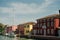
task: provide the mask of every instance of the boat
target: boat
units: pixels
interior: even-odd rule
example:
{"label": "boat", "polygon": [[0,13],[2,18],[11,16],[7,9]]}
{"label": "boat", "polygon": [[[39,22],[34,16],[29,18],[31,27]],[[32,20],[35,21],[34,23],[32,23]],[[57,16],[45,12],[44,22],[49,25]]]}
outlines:
{"label": "boat", "polygon": [[5,36],[9,37],[13,38],[11,37],[15,37],[17,36],[13,33],[15,32],[8,32],[10,33],[6,33]]}

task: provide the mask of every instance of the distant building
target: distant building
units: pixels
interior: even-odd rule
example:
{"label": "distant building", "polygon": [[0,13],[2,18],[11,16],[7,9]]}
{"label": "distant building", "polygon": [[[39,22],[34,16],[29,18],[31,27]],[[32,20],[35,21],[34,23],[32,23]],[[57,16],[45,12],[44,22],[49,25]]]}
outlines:
{"label": "distant building", "polygon": [[6,33],[8,33],[12,32],[12,27],[10,26],[6,28]]}
{"label": "distant building", "polygon": [[18,33],[16,34],[24,35],[24,24],[21,24],[17,25],[17,27]]}
{"label": "distant building", "polygon": [[15,30],[16,32],[17,26],[7,26],[5,29],[5,35],[10,35],[8,34],[14,33]]}
{"label": "distant building", "polygon": [[38,24],[34,25],[33,30],[33,34],[36,35],[46,35],[55,36],[57,34],[56,30],[59,26],[60,28],[60,15],[58,14],[52,14],[54,15],[49,15],[43,18],[37,19],[37,23]]}
{"label": "distant building", "polygon": [[12,31],[16,31],[17,27],[18,26],[12,25],[14,26],[10,26],[12,27]]}
{"label": "distant building", "polygon": [[33,25],[35,25],[35,22],[27,22],[29,23],[25,23],[24,26],[24,35],[30,35],[33,28]]}

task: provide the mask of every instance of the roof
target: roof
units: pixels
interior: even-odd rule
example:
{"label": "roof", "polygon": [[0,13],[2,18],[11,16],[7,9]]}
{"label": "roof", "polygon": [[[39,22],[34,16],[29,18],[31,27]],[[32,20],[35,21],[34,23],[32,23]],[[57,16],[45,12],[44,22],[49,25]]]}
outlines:
{"label": "roof", "polygon": [[29,24],[33,24],[33,25],[37,23],[34,22],[29,22],[25,23],[17,25],[18,26],[23,26]]}
{"label": "roof", "polygon": [[36,20],[44,19],[51,18],[60,18],[59,14],[52,14],[54,15],[49,15],[42,18]]}
{"label": "roof", "polygon": [[35,24],[35,22],[26,22],[28,23],[23,23],[26,24]]}

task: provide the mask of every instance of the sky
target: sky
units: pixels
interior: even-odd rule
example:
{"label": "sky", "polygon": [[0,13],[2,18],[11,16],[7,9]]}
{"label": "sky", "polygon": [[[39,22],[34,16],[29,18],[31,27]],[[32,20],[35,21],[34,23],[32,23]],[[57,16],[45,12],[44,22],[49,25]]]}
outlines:
{"label": "sky", "polygon": [[42,17],[43,17],[54,14],[58,14],[59,12],[58,11],[60,8],[60,0],[0,0],[0,23],[11,25],[15,25],[22,24],[28,22],[36,22],[36,20]]}

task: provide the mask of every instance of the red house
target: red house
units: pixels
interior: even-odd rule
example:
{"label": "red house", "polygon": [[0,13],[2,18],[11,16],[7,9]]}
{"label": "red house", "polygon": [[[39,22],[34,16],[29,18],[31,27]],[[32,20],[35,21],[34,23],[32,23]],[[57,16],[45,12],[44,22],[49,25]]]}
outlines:
{"label": "red house", "polygon": [[54,15],[50,15],[43,18],[37,19],[37,22],[35,26],[34,24],[33,30],[33,34],[36,35],[44,35],[55,36],[56,34],[56,30],[59,26],[60,28],[60,15],[58,14],[52,14]]}
{"label": "red house", "polygon": [[24,25],[22,24],[17,25],[18,28],[17,29],[21,35],[24,35]]}

